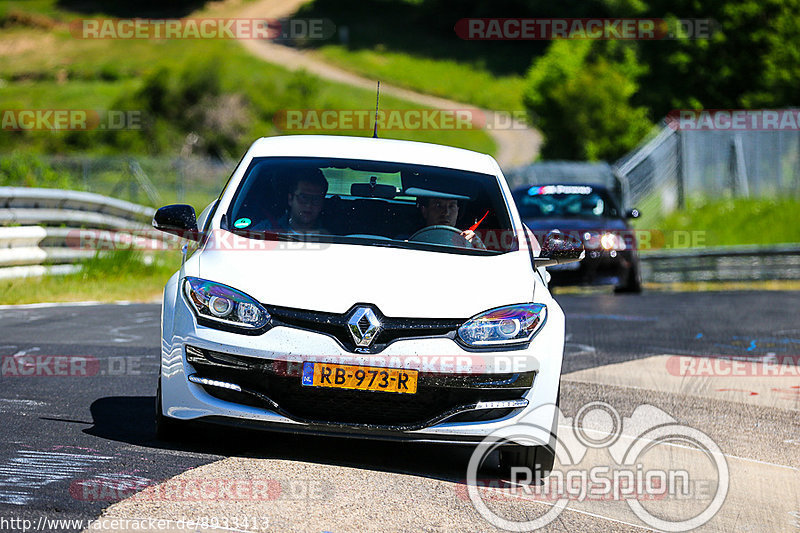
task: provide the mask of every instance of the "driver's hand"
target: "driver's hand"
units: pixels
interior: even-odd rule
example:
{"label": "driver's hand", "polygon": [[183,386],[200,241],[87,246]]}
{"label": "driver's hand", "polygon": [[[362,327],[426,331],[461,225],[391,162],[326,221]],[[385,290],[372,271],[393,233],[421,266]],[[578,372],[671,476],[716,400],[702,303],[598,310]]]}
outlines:
{"label": "driver's hand", "polygon": [[468,229],[461,232],[460,235],[462,236],[476,248],[485,249],[485,245],[483,244],[481,240],[474,231]]}

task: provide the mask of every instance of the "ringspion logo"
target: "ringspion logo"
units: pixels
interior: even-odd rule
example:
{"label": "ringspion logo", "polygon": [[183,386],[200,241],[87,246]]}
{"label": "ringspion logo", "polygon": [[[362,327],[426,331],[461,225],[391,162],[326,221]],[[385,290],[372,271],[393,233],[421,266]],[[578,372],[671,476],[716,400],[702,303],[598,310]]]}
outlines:
{"label": "ringspion logo", "polygon": [[[517,423],[494,431],[478,444],[469,461],[466,479],[466,495],[480,515],[493,526],[508,531],[535,531],[555,521],[570,501],[623,501],[634,515],[646,525],[660,531],[688,531],[704,525],[715,516],[725,502],[730,482],[730,474],[726,458],[719,446],[706,434],[695,428],[681,424],[666,412],[652,405],[639,405],[629,417],[624,417],[608,403],[592,402],[582,405],[573,418],[568,418],[554,405],[540,406]],[[502,450],[511,441],[518,445],[552,447],[556,463],[548,477],[543,477],[542,466],[510,466],[510,483],[492,485],[477,477],[478,470],[493,452]],[[511,507],[488,506],[489,502],[521,498],[548,503],[540,512],[521,515]],[[543,427],[531,421],[540,419],[553,420],[553,426]],[[674,505],[690,500],[694,503],[691,508]],[[562,428],[555,434],[552,427]]]}

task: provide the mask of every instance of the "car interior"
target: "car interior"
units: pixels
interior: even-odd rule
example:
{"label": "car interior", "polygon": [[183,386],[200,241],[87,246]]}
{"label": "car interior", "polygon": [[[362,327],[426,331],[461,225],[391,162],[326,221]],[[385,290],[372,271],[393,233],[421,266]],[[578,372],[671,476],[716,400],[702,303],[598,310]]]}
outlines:
{"label": "car interior", "polygon": [[[464,230],[483,219],[475,233],[497,230],[505,231],[511,229],[508,213],[497,185],[481,174],[415,165],[401,165],[382,162],[339,160],[316,158],[263,158],[253,162],[241,184],[229,213],[229,220],[237,220],[245,217],[255,222],[266,220],[268,227],[278,228],[278,221],[287,213],[289,188],[293,185],[292,174],[301,173],[307,168],[320,169],[329,181],[329,188],[320,217],[320,225],[331,235],[383,239],[404,240],[425,226],[417,202],[423,197],[451,197],[459,200],[458,229]],[[499,243],[504,239],[490,238],[486,247],[491,250],[507,251],[510,245]],[[344,171],[351,171],[346,180],[336,179]],[[395,181],[391,185],[380,181]]]}

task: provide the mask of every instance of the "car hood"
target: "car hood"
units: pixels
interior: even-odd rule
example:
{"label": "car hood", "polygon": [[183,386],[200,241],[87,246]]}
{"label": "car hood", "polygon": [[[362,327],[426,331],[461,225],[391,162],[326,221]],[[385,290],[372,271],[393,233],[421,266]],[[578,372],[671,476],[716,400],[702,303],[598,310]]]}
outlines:
{"label": "car hood", "polygon": [[584,231],[591,230],[595,231],[608,230],[623,230],[628,229],[628,225],[623,219],[615,218],[583,218],[579,217],[573,218],[556,218],[539,217],[535,218],[524,219],[524,223],[532,230],[537,231],[548,231],[557,228],[563,232],[574,231]]}
{"label": "car hood", "polygon": [[[338,313],[343,313],[359,302],[375,304],[384,315],[393,317],[444,318],[466,318],[498,306],[531,301],[535,283],[528,253],[522,250],[494,256],[456,254],[361,245],[260,241],[268,250],[227,250],[215,245],[215,237],[211,237],[197,257],[196,272],[199,277],[226,284],[246,293],[265,304]],[[187,276],[196,269],[187,264]]]}

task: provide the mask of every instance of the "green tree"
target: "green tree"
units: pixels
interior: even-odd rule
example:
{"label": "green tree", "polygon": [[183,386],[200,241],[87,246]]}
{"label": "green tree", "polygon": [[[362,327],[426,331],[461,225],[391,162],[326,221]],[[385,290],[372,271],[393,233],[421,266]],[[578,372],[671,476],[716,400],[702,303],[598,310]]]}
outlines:
{"label": "green tree", "polygon": [[545,139],[541,154],[544,158],[559,159],[613,160],[623,155],[640,141],[652,127],[646,108],[632,105],[631,101],[638,89],[637,78],[645,72],[637,63],[633,47],[621,43],[609,42],[602,43],[585,40],[560,40],[552,43],[545,55],[535,61],[528,74],[528,83],[524,99],[532,123],[543,131]]}
{"label": "green tree", "polygon": [[800,0],[727,0],[709,3],[700,3],[693,0],[649,0],[646,16],[665,18],[675,25],[676,19],[710,19],[714,21],[714,30],[710,36],[698,35],[686,36],[690,38],[638,42],[639,58],[652,68],[641,80],[645,89],[637,97],[637,102],[651,108],[654,116],[661,117],[672,109],[689,107],[694,108],[781,107],[797,105],[800,101]]}

